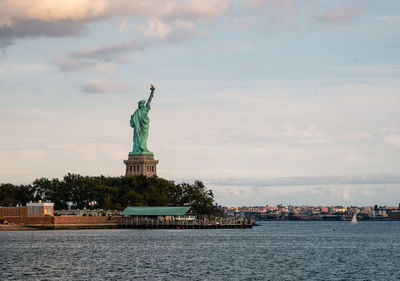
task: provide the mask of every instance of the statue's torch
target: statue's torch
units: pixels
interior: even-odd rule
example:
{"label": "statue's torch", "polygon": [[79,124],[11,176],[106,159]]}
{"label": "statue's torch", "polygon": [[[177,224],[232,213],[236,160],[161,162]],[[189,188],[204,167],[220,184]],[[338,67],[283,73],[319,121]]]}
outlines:
{"label": "statue's torch", "polygon": [[150,89],[152,91],[156,90],[155,89],[154,85],[152,84],[149,85],[151,86]]}

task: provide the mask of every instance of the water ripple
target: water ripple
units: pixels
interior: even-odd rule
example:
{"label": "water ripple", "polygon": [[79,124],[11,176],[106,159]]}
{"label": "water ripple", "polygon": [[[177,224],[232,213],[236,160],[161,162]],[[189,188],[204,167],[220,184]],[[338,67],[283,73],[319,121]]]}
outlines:
{"label": "water ripple", "polygon": [[[100,230],[9,232],[0,232],[0,280],[396,280],[400,279],[400,222],[363,222],[355,226],[340,222],[260,222],[261,226],[243,230]],[[331,231],[334,226],[338,231]]]}

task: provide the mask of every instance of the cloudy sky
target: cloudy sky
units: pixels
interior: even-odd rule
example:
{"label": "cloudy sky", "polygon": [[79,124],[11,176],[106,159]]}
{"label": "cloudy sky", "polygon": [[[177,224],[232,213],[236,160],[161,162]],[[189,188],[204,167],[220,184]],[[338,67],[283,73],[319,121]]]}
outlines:
{"label": "cloudy sky", "polygon": [[69,172],[87,175],[122,175],[125,169],[122,161],[132,149],[132,131],[128,121],[139,100],[148,98],[150,82],[157,86],[150,116],[151,121],[148,147],[159,161],[158,176],[179,182],[200,179],[215,193],[216,201],[223,205],[242,205],[289,204],[398,205],[400,197],[400,1],[262,0],[150,0],[146,1],[118,0],[0,0],[0,182],[29,183],[40,177],[61,177]]}

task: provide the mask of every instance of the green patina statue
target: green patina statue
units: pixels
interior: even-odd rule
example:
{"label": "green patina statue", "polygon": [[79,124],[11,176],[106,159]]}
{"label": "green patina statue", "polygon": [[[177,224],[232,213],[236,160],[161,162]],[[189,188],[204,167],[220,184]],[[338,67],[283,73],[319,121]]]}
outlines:
{"label": "green patina statue", "polygon": [[151,84],[151,91],[150,96],[146,103],[145,99],[138,102],[138,108],[131,117],[130,122],[131,127],[134,128],[133,143],[133,151],[129,153],[129,155],[142,154],[148,154],[152,155],[154,154],[147,149],[147,143],[149,127],[149,119],[148,114],[150,107],[151,101],[153,97],[155,88],[153,84]]}

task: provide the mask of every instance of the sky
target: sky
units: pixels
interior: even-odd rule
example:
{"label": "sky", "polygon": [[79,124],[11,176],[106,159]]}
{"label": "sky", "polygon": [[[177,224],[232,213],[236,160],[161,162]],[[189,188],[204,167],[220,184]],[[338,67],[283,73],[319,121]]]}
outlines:
{"label": "sky", "polygon": [[305,205],[399,205],[400,196],[400,1],[368,0],[363,1],[299,0],[153,0],[143,1],[121,0],[23,0],[0,0],[0,183],[27,184],[40,177],[60,178],[67,174],[119,176],[125,173],[124,161],[132,149],[132,130],[129,120],[139,101],[149,97],[149,84],[154,82],[156,89],[151,108],[148,147],[159,161],[158,176],[178,182],[200,180],[214,192],[216,202],[224,206],[280,204]]}

